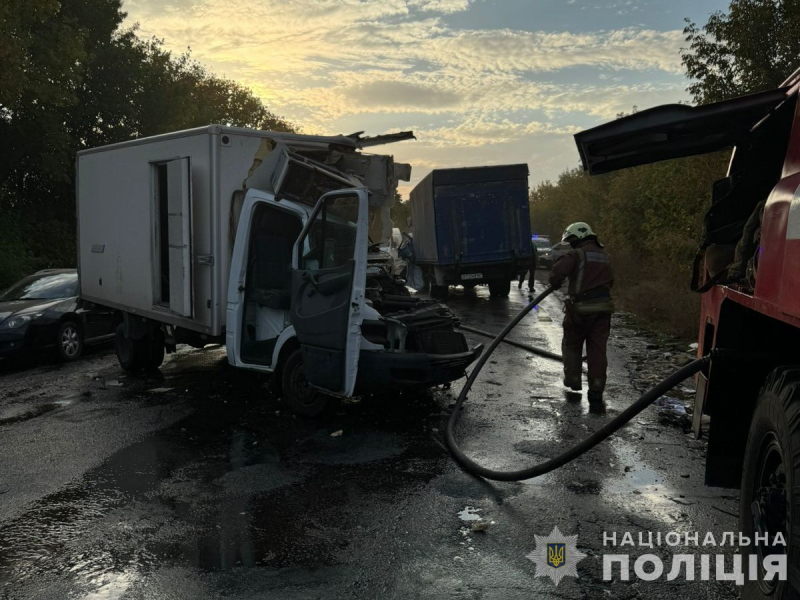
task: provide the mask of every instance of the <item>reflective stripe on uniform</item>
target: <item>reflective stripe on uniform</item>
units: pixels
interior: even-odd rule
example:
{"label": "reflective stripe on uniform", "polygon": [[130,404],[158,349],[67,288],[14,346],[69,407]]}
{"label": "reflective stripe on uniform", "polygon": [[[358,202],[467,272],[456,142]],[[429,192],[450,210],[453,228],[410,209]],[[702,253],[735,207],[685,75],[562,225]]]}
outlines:
{"label": "reflective stripe on uniform", "polygon": [[585,254],[586,260],[590,262],[611,263],[609,255],[605,253],[593,252],[586,252]]}

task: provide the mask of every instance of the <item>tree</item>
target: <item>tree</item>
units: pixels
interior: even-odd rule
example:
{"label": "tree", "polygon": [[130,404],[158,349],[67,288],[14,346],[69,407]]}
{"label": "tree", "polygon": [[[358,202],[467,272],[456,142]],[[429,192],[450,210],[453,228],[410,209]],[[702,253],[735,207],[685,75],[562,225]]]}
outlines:
{"label": "tree", "polygon": [[233,81],[216,76],[186,54],[175,56],[165,50],[159,39],[143,40],[136,35],[136,28],[120,29],[125,16],[121,9],[121,0],[3,0],[0,4],[0,141],[0,230],[16,229],[0,247],[0,287],[23,271],[50,266],[74,265],[75,222],[74,171],[75,153],[81,149],[213,123],[292,132],[294,126],[271,113],[251,91]]}
{"label": "tree", "polygon": [[390,208],[390,217],[395,227],[400,229],[401,232],[409,232],[410,228],[408,227],[407,220],[412,214],[411,205],[410,201],[404,201],[400,193],[396,192],[394,205]]}
{"label": "tree", "polygon": [[689,47],[682,50],[682,59],[688,77],[693,80],[688,89],[697,103],[706,104],[749,93],[777,87],[800,66],[800,38],[797,34],[800,23],[800,3],[795,0],[732,0],[728,13],[718,12],[711,15],[707,23],[701,28],[689,20],[684,31]]}

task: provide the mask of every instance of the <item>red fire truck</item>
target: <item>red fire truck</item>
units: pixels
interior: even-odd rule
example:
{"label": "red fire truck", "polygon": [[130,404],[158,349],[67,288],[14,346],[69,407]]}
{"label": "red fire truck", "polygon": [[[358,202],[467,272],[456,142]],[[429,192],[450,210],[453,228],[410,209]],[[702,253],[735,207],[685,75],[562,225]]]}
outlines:
{"label": "red fire truck", "polygon": [[694,417],[695,433],[699,435],[702,415],[710,415],[706,476],[706,485],[740,489],[740,529],[745,537],[783,534],[789,546],[742,546],[741,553],[765,555],[788,552],[789,582],[757,581],[745,584],[743,598],[800,598],[800,113],[798,109],[800,70],[777,89],[704,106],[669,105],[646,110],[578,134],[576,138],[585,170],[594,175],[659,161],[734,148],[727,177],[714,183],[692,284],[694,290],[703,293],[698,355],[713,354],[709,371],[699,377]]}

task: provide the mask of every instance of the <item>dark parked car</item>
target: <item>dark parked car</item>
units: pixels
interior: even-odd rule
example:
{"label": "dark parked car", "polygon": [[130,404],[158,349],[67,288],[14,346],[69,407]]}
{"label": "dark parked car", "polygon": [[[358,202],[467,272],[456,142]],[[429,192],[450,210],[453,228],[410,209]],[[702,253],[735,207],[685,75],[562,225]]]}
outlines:
{"label": "dark parked car", "polygon": [[0,293],[0,357],[30,355],[40,350],[55,349],[62,360],[69,361],[77,359],[82,353],[84,345],[113,339],[116,316],[114,310],[82,301],[78,297],[78,275],[75,269],[43,270],[23,279]]}

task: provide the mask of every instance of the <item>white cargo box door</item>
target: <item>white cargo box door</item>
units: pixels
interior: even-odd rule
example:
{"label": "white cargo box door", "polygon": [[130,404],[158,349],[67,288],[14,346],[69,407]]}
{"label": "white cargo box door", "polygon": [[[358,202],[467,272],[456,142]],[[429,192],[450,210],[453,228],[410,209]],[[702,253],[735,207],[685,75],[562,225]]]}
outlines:
{"label": "white cargo box door", "polygon": [[187,317],[192,317],[191,218],[190,158],[182,158],[167,162],[168,202],[168,234],[169,256],[169,307],[173,311]]}

